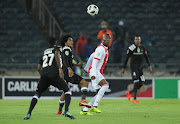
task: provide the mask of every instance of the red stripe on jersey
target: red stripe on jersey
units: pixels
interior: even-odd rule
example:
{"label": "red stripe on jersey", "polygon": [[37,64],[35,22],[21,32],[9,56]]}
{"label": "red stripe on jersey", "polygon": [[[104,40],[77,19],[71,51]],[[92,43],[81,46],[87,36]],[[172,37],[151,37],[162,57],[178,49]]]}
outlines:
{"label": "red stripe on jersey", "polygon": [[[101,44],[97,47],[99,47],[102,46],[105,50],[105,55],[106,53],[104,60],[102,67],[101,65],[100,73],[103,74],[103,70],[107,62],[107,59],[109,55],[108,54],[108,49]],[[91,71],[92,67],[93,62],[92,61],[88,70],[88,74],[90,74],[90,69]],[[98,57],[97,60],[100,60]],[[96,59],[96,57],[93,58]],[[95,51],[94,50],[94,52],[95,52]]]}
{"label": "red stripe on jersey", "polygon": [[102,67],[101,65],[100,73],[103,75],[103,71],[107,62],[109,54],[108,56],[108,50],[109,49],[105,48],[102,44],[101,47],[102,45],[105,50],[105,55],[106,53],[104,60]]}
{"label": "red stripe on jersey", "polygon": [[94,59],[101,60],[98,58],[94,57]]}

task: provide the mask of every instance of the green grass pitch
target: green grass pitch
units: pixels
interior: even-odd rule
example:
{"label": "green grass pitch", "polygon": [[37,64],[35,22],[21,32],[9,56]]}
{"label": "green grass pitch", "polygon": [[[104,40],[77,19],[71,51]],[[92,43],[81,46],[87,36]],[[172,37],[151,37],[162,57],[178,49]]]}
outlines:
{"label": "green grass pitch", "polygon": [[137,124],[180,124],[180,99],[140,99],[140,104],[135,104],[131,103],[127,100],[113,99],[102,99],[99,104],[99,108],[103,113],[93,113],[93,116],[87,116],[78,114],[83,107],[79,107],[77,103],[81,100],[73,99],[72,98],[70,108],[70,112],[78,119],[72,120],[61,115],[56,115],[58,108],[59,100],[39,100],[35,108],[32,113],[31,120],[23,120],[28,110],[31,100],[0,100],[0,124],[38,124],[36,123],[45,124]]}

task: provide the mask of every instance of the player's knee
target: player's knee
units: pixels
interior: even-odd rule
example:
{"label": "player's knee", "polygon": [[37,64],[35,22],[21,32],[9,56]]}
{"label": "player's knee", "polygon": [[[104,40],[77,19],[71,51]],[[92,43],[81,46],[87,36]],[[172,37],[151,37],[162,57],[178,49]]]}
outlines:
{"label": "player's knee", "polygon": [[66,93],[65,91],[65,95],[72,95],[71,91],[67,91]]}
{"label": "player's knee", "polygon": [[87,81],[83,79],[80,83],[81,86],[84,87],[88,87],[88,82]]}
{"label": "player's knee", "polygon": [[38,100],[40,97],[40,95],[38,94],[36,94],[32,97]]}
{"label": "player's knee", "polygon": [[103,87],[107,90],[109,88],[109,84],[105,83],[107,84],[103,84],[102,87]]}

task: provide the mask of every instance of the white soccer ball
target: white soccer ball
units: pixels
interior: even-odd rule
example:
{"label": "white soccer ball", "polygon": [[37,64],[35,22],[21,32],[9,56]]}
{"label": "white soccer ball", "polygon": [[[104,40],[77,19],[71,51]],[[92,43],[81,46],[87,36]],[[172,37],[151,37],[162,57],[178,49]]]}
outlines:
{"label": "white soccer ball", "polygon": [[87,13],[91,15],[92,16],[97,15],[99,11],[99,8],[94,4],[90,4],[87,8]]}

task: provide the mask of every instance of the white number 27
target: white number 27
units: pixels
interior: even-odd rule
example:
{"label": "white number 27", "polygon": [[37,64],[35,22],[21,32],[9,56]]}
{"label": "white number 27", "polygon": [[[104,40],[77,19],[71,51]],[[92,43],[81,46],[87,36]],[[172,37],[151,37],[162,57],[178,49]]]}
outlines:
{"label": "white number 27", "polygon": [[[52,54],[44,55],[43,58],[43,63],[42,67],[44,68],[48,66],[51,66],[54,58],[54,53],[50,53]],[[49,62],[47,61],[49,60]],[[51,59],[49,59],[49,58],[50,58]]]}

